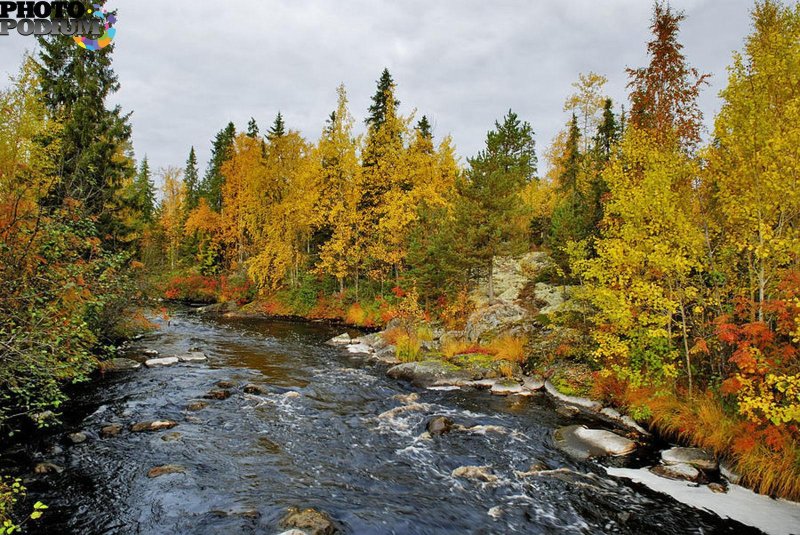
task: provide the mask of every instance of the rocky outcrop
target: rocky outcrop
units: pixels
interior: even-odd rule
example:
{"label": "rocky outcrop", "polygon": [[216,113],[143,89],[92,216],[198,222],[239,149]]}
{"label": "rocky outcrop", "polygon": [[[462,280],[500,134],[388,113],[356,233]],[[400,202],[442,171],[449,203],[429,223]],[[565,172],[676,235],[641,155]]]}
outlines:
{"label": "rocky outcrop", "polygon": [[554,441],[556,446],[563,451],[576,458],[583,459],[598,457],[627,455],[636,449],[636,443],[628,438],[618,435],[610,431],[598,429],[590,429],[582,425],[573,425],[557,429],[554,434]]}
{"label": "rocky outcrop", "polygon": [[437,360],[429,360],[429,361],[405,363],[394,366],[387,371],[388,376],[396,379],[408,381],[417,386],[422,387],[426,387],[433,386],[446,378],[450,384],[469,381],[472,378],[470,374],[450,364]]}
{"label": "rocky outcrop", "polygon": [[472,342],[488,342],[502,335],[508,335],[521,336],[530,334],[535,326],[535,322],[526,309],[515,303],[502,301],[484,308],[480,308],[472,313],[468,318],[464,332],[466,339]]}
{"label": "rocky outcrop", "polygon": [[300,509],[292,507],[288,509],[286,516],[280,522],[281,528],[297,529],[308,535],[333,535],[339,532],[331,517],[325,513],[311,508],[304,509]]}
{"label": "rocky outcrop", "polygon": [[[532,281],[555,269],[555,264],[549,255],[543,252],[531,252],[520,256],[512,257],[496,257],[493,262],[493,285],[496,298],[505,301],[514,301],[520,298],[526,286]],[[488,302],[488,278],[483,276],[477,289],[471,296],[478,306],[482,306]]]}

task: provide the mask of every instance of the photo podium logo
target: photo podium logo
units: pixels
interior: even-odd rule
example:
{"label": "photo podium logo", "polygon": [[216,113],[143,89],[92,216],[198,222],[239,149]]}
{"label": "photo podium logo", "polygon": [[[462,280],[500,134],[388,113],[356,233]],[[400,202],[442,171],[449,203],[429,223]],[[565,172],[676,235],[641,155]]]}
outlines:
{"label": "photo podium logo", "polygon": [[21,35],[56,35],[71,36],[77,45],[87,50],[97,51],[111,44],[116,34],[115,26],[116,16],[107,12],[101,4],[93,4],[89,7],[79,1],[0,1],[0,36],[8,36],[12,30]]}

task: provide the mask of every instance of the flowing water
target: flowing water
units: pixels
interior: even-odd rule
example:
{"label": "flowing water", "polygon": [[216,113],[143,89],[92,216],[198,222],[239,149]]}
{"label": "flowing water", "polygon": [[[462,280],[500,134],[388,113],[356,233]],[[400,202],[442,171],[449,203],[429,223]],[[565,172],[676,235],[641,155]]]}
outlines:
{"label": "flowing water", "polygon": [[[248,534],[281,532],[278,523],[289,506],[313,507],[332,515],[342,532],[360,534],[423,533],[624,533],[636,534],[759,533],[751,528],[690,507],[627,480],[609,477],[599,462],[574,460],[553,447],[552,430],[577,421],[558,414],[545,396],[500,398],[484,392],[420,390],[387,378],[382,369],[323,342],[342,330],[321,324],[232,320],[211,321],[178,311],[169,324],[138,342],[136,347],[157,349],[162,357],[198,348],[210,356],[207,364],[141,370],[108,376],[79,394],[67,431],[84,430],[90,439],[78,445],[68,445],[63,432],[51,434],[14,457],[64,466],[64,473],[28,477],[32,496],[51,506],[42,522],[30,526],[29,533]],[[477,427],[427,439],[424,434],[426,421],[434,415],[447,415],[461,425]],[[230,399],[210,400],[207,408],[192,413],[185,408],[224,380],[237,383]],[[466,465],[488,467],[498,479],[489,483],[452,477],[452,470]],[[131,433],[127,429],[134,421],[172,419],[179,425],[170,431]],[[153,466],[180,464],[186,473],[150,478],[146,474]],[[122,423],[126,429],[115,438],[100,438],[98,429],[110,423]],[[262,395],[244,394],[241,384],[260,383],[268,390]],[[521,476],[535,461],[555,471]],[[616,460],[612,463],[642,463],[643,459]],[[415,392],[420,396],[416,401],[406,396]]]}

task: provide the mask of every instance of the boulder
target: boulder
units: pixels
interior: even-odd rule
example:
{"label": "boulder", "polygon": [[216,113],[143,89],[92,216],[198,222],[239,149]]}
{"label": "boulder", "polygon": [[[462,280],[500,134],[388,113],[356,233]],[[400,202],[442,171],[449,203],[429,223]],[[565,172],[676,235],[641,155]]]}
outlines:
{"label": "boulder", "polygon": [[408,381],[417,386],[422,387],[434,386],[435,384],[442,385],[443,381],[450,384],[462,383],[471,379],[471,374],[458,369],[455,365],[436,360],[416,362],[398,364],[387,370],[387,375],[392,378]]}
{"label": "boulder", "polygon": [[426,428],[427,432],[431,435],[440,435],[448,433],[453,429],[454,424],[453,420],[445,416],[436,416],[427,421]]}
{"label": "boulder", "polygon": [[523,386],[515,380],[504,379],[498,381],[493,384],[490,391],[492,395],[505,396],[523,393]]}
{"label": "boulder", "polygon": [[339,335],[330,339],[326,343],[330,345],[346,345],[351,343],[351,336],[347,333],[343,333]]}
{"label": "boulder", "polygon": [[153,421],[146,421],[133,424],[131,427],[131,432],[149,432],[170,429],[178,425],[177,422],[169,420],[157,420]]}
{"label": "boulder", "polygon": [[116,423],[105,426],[100,429],[100,434],[102,438],[109,438],[114,437],[120,434],[123,429],[123,425]]}
{"label": "boulder", "polygon": [[178,363],[179,361],[178,357],[163,357],[159,358],[149,359],[145,361],[145,367],[152,368],[170,366]]}
{"label": "boulder", "polygon": [[545,304],[539,310],[539,314],[548,314],[572,310],[577,308],[574,301],[570,299],[574,288],[570,286],[556,286],[541,282],[535,284],[534,292],[534,296],[537,302]]}
{"label": "boulder", "polygon": [[602,405],[595,401],[585,398],[574,396],[570,396],[559,392],[555,386],[549,381],[545,381],[544,386],[548,394],[560,401],[568,404],[592,410],[598,411],[602,409]]}
{"label": "boulder", "polygon": [[668,465],[664,464],[656,466],[650,469],[651,472],[661,477],[676,480],[682,480],[695,481],[699,479],[702,473],[692,465],[685,463],[676,463]]}
{"label": "boulder", "polygon": [[357,342],[364,344],[372,348],[377,351],[387,346],[388,342],[383,338],[382,333],[372,333],[367,335],[362,336],[356,339]]}
{"label": "boulder", "polygon": [[537,392],[543,390],[545,386],[545,381],[541,377],[535,376],[527,376],[523,378],[523,385],[524,389],[530,392]]}
{"label": "boulder", "polygon": [[710,453],[699,448],[674,447],[661,452],[661,457],[662,461],[665,465],[688,464],[703,471],[714,471],[718,469],[718,464],[714,456]]}
{"label": "boulder", "polygon": [[202,397],[207,399],[222,400],[228,399],[232,394],[230,390],[219,389],[215,389],[210,391]]}
{"label": "boulder", "polygon": [[741,480],[741,475],[735,472],[733,465],[726,460],[722,460],[719,465],[720,474],[729,482],[733,484],[738,484]]}
{"label": "boulder", "polygon": [[503,334],[518,335],[526,335],[532,331],[534,322],[527,310],[520,305],[510,302],[501,302],[476,310],[468,317],[465,332],[466,339],[472,342],[488,342]]}
{"label": "boulder", "polygon": [[499,478],[491,472],[491,468],[488,466],[463,466],[455,469],[451,472],[452,477],[467,479],[491,483],[498,481]]}
{"label": "boulder", "polygon": [[354,354],[370,354],[373,352],[373,348],[366,344],[359,342],[355,342],[357,343],[352,343],[347,345],[347,351]]}
{"label": "boulder", "polygon": [[67,436],[71,443],[75,444],[79,444],[88,441],[88,435],[83,432],[76,432],[68,435]]}
{"label": "boulder", "polygon": [[222,380],[215,383],[215,386],[221,389],[231,389],[235,387],[237,385],[233,382],[228,380]]}
{"label": "boulder", "polygon": [[141,353],[147,356],[154,357],[159,355],[159,353],[156,349],[142,349]]}
{"label": "boulder", "polygon": [[400,361],[396,355],[396,347],[393,345],[386,345],[371,355],[370,360],[390,365],[395,365],[400,363]]}
{"label": "boulder", "polygon": [[141,368],[141,364],[134,360],[126,358],[114,358],[103,362],[100,364],[101,372],[114,373],[132,371]]}
{"label": "boulder", "polygon": [[299,392],[295,391],[288,391],[283,394],[284,399],[285,398],[298,398],[302,395]]}
{"label": "boulder", "polygon": [[186,354],[180,355],[177,357],[181,363],[195,363],[204,362],[208,360],[206,355],[202,352],[197,351],[193,351]]}
{"label": "boulder", "polygon": [[560,449],[573,456],[580,459],[586,459],[594,457],[615,456],[627,455],[636,449],[636,443],[627,438],[606,430],[596,429],[590,429],[582,425],[571,425],[556,430],[554,434],[555,445]]}
{"label": "boulder", "polygon": [[323,512],[309,508],[303,510],[293,507],[288,509],[287,513],[280,522],[281,528],[297,529],[308,535],[333,535],[339,532],[330,516]]}
{"label": "boulder", "polygon": [[727,493],[729,488],[725,485],[721,483],[715,482],[713,482],[708,484],[708,489],[715,493]]}
{"label": "boulder", "polygon": [[154,478],[169,474],[182,474],[186,472],[186,470],[183,466],[170,464],[151,468],[147,473],[147,477]]}
{"label": "boulder", "polygon": [[203,409],[207,407],[208,403],[205,401],[197,400],[193,400],[195,401],[191,401],[187,406],[186,409],[190,411],[198,411]]}

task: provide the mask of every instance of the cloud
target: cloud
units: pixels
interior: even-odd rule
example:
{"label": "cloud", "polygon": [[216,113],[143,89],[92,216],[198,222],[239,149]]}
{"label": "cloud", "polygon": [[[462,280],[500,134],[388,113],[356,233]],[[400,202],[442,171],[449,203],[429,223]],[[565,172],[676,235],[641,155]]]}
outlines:
{"label": "cloud", "polygon": [[[382,68],[388,67],[396,80],[403,111],[429,115],[438,137],[451,133],[462,158],[480,150],[487,130],[511,107],[534,127],[540,155],[567,118],[561,106],[579,72],[595,71],[609,77],[607,92],[620,104],[626,96],[624,68],[644,65],[651,3],[641,0],[482,1],[472,0],[338,0],[249,0],[232,3],[202,0],[174,0],[170,2],[109,0],[107,7],[119,11],[114,65],[123,88],[112,99],[132,114],[136,157],[147,154],[153,166],[182,165],[192,144],[196,149],[202,166],[208,160],[210,140],[230,119],[241,129],[252,115],[265,130],[280,109],[290,127],[300,130],[308,139],[316,139],[335,104],[335,87],[342,81],[348,88],[352,114],[362,121]],[[715,74],[700,101],[708,123],[719,105],[716,94],[725,84],[725,67],[749,30],[750,0],[672,0],[672,7],[687,11],[681,35],[689,61],[701,71]],[[15,72],[23,49],[34,47],[33,38],[14,35],[0,38],[0,71]]]}

